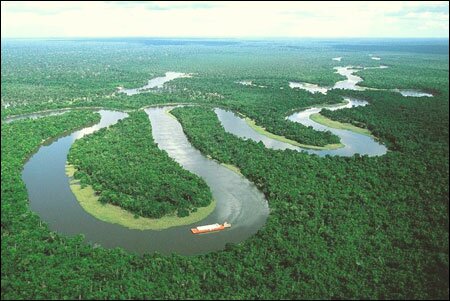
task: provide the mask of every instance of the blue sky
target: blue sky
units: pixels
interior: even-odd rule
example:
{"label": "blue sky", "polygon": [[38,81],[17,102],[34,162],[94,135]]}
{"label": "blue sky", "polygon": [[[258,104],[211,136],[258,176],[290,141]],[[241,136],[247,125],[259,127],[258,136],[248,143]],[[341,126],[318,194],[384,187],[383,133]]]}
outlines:
{"label": "blue sky", "polygon": [[14,37],[138,37],[235,37],[239,38],[286,37],[448,37],[449,25],[449,1],[415,1],[331,2],[249,2],[193,1],[189,2],[179,1],[154,1],[48,2],[27,1],[21,2],[1,1],[1,38]]}

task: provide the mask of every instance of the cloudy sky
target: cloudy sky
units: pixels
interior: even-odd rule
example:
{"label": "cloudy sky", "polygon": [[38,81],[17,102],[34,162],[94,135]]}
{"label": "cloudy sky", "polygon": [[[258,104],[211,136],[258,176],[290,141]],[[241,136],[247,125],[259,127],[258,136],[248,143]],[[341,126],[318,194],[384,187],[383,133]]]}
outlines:
{"label": "cloudy sky", "polygon": [[62,2],[17,2],[1,1],[1,38],[14,37],[155,37],[343,37],[449,37],[449,1],[349,2],[229,2],[213,1],[209,2],[145,1]]}

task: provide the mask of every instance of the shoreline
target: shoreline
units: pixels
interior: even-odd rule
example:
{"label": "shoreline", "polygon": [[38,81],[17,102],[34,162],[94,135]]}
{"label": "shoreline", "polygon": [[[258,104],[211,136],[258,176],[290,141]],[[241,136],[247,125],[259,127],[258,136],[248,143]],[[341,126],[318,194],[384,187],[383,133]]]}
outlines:
{"label": "shoreline", "polygon": [[320,150],[331,150],[338,149],[343,147],[345,146],[341,143],[335,144],[328,144],[324,146],[316,146],[312,145],[302,144],[298,142],[287,138],[283,136],[277,135],[267,131],[266,129],[258,125],[256,125],[256,122],[252,119],[248,117],[244,117],[247,124],[254,130],[258,133],[275,140],[286,143],[303,148],[309,149]]}
{"label": "shoreline", "polygon": [[99,197],[95,195],[95,193],[91,185],[87,185],[85,188],[81,188],[79,181],[73,179],[73,175],[77,169],[73,165],[67,164],[65,165],[66,174],[70,179],[70,189],[75,196],[78,202],[85,211],[96,218],[105,222],[114,224],[118,224],[127,228],[137,230],[164,230],[172,227],[189,225],[190,224],[201,221],[212,213],[216,207],[217,201],[213,199],[211,203],[205,207],[199,207],[196,212],[191,212],[189,216],[185,217],[179,217],[172,213],[161,218],[157,219],[142,217],[138,217],[136,218],[134,214],[118,206],[110,204],[103,204],[98,201]]}
{"label": "shoreline", "polygon": [[375,138],[369,130],[364,128],[361,128],[349,123],[342,123],[338,121],[335,121],[324,116],[319,113],[316,113],[309,116],[311,120],[319,124],[335,129],[340,129],[345,130]]}

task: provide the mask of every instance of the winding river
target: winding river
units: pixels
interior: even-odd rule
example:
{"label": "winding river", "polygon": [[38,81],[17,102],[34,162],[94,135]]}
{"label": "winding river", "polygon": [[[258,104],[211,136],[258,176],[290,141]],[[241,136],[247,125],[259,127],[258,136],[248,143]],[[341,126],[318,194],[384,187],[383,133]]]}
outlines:
{"label": "winding river", "polygon": [[[216,108],[215,112],[222,125],[226,131],[244,139],[250,139],[257,142],[261,142],[268,148],[279,150],[291,149],[298,151],[303,151],[321,156],[331,155],[346,156],[351,156],[355,154],[374,156],[384,155],[387,151],[386,147],[370,136],[342,129],[336,129],[317,123],[310,118],[311,115],[318,113],[324,108],[331,110],[337,110],[341,109],[368,105],[366,101],[348,98],[344,98],[345,104],[336,106],[318,107],[309,108],[286,117],[288,120],[299,123],[319,131],[329,131],[336,135],[340,138],[340,142],[344,145],[342,148],[331,150],[317,150],[304,148],[274,139],[259,133],[249,126],[245,120],[230,111]],[[374,88],[364,87],[357,85],[364,80],[354,73],[366,69],[385,69],[389,66],[381,65],[377,67],[355,67],[351,66],[339,67],[335,67],[336,73],[346,77],[346,79],[335,83],[333,87],[322,87],[316,84],[301,82],[289,82],[289,87],[293,89],[299,88],[307,91],[311,93],[318,93],[327,94],[328,90],[336,89],[360,91],[371,90],[384,90]],[[432,97],[432,94],[412,89],[392,89],[391,91],[399,93],[403,96],[408,97]],[[332,60],[340,61],[341,57]]]}
{"label": "winding river", "polygon": [[[279,150],[291,149],[298,151],[303,151],[321,156],[330,155],[351,156],[357,153],[362,155],[377,156],[385,154],[388,149],[372,137],[347,130],[337,129],[331,128],[320,124],[310,119],[310,115],[320,112],[323,107],[314,107],[291,115],[286,118],[292,121],[300,123],[306,126],[310,126],[319,131],[330,131],[339,137],[344,147],[332,150],[316,150],[298,147],[291,144],[273,139],[257,132],[249,126],[245,120],[232,112],[222,109],[216,108],[215,112],[219,119],[222,125],[226,131],[244,139],[250,139],[257,142],[262,142],[268,148]],[[366,106],[368,102],[354,99],[345,98],[346,103],[341,105],[327,107],[327,109],[334,110],[359,106]]]}
{"label": "winding river", "polygon": [[152,89],[158,88],[162,88],[163,87],[165,83],[178,78],[184,78],[192,76],[189,74],[178,72],[166,72],[164,77],[157,77],[149,80],[147,84],[142,87],[138,88],[136,88],[126,89],[122,87],[118,87],[118,92],[120,93],[124,93],[129,96],[142,93],[147,92]]}
{"label": "winding river", "polygon": [[[69,150],[74,141],[100,129],[114,124],[128,115],[123,112],[100,110],[101,120],[97,125],[84,128],[41,147],[24,166],[22,177],[27,187],[31,209],[39,214],[52,230],[68,235],[83,234],[87,242],[109,248],[120,247],[139,254],[157,251],[163,254],[176,253],[186,255],[200,254],[223,249],[227,243],[238,243],[256,233],[266,222],[269,212],[268,204],[262,193],[247,179],[202,154],[189,143],[179,122],[167,112],[175,106],[145,108],[152,126],[152,134],[159,147],[166,152],[185,169],[203,178],[211,190],[217,205],[213,212],[203,220],[191,225],[175,227],[163,230],[132,230],[119,225],[101,221],[87,213],[80,205],[71,191],[68,177],[65,172],[65,166]],[[329,155],[350,156],[357,153],[363,155],[376,156],[385,154],[387,149],[372,137],[344,130],[330,128],[317,123],[310,119],[311,114],[320,112],[323,107],[315,107],[289,115],[288,120],[310,126],[319,131],[328,130],[339,136],[344,147],[333,150],[316,150],[303,148],[275,140],[256,132],[241,118],[229,111],[217,108],[215,112],[226,131],[245,139],[263,142],[266,147],[279,150],[291,149],[321,156]],[[184,73],[168,72],[165,76],[150,80],[146,86],[135,89],[119,89],[123,94],[132,95],[163,86],[165,82],[176,78],[190,76]],[[356,85],[363,80],[353,74],[359,70],[348,67],[336,67],[337,72],[348,77],[345,81],[337,82],[333,88],[358,90],[363,88]],[[189,230],[195,226],[226,221],[232,223],[233,228],[211,235],[192,235]],[[326,108],[333,110],[368,105],[365,101],[346,98],[345,104]],[[20,119],[62,114],[66,111],[57,111],[25,115],[8,118],[5,123]],[[307,83],[296,87],[316,89],[314,92],[326,93],[328,89]],[[407,96],[413,96],[415,90],[408,90]]]}
{"label": "winding river", "polygon": [[341,67],[334,67],[337,73],[341,75],[346,77],[346,79],[341,81],[336,82],[333,87],[322,87],[316,84],[309,83],[303,82],[290,82],[289,85],[292,88],[299,88],[310,92],[311,93],[318,93],[327,94],[328,91],[334,89],[342,89],[359,91],[370,90],[376,90],[376,89],[358,86],[358,84],[364,80],[355,74],[357,72],[364,69],[384,69],[389,67],[382,65],[378,67],[367,67],[365,68],[349,66]]}
{"label": "winding river", "polygon": [[[205,157],[189,143],[178,121],[165,112],[172,107],[145,109],[152,124],[152,133],[160,148],[167,151],[171,157],[188,170],[202,177],[210,188],[217,203],[215,210],[205,219],[193,225],[175,227],[160,231],[150,230],[132,230],[119,225],[101,221],[90,215],[81,207],[70,189],[68,177],[65,173],[65,166],[69,150],[74,141],[101,128],[109,126],[126,117],[127,113],[101,110],[101,122],[94,126],[88,127],[61,138],[46,146],[41,146],[25,165],[22,176],[28,191],[31,209],[40,215],[52,230],[68,235],[83,234],[88,242],[109,248],[120,247],[141,254],[155,251],[165,254],[176,253],[186,255],[194,255],[223,249],[226,243],[238,243],[248,238],[264,225],[269,213],[268,205],[262,193],[248,180],[214,161]],[[192,235],[189,230],[194,226],[225,221],[231,222],[234,226],[226,231],[203,235]]]}
{"label": "winding river", "polygon": [[337,73],[341,75],[346,77],[346,79],[341,81],[336,82],[332,87],[320,86],[316,84],[304,82],[289,82],[289,87],[294,89],[297,88],[305,90],[311,93],[318,93],[327,94],[328,91],[334,89],[341,89],[359,91],[374,90],[389,91],[399,93],[403,96],[408,97],[433,97],[433,95],[429,93],[414,89],[381,89],[359,86],[358,84],[364,80],[359,76],[354,74],[361,70],[374,69],[385,69],[390,67],[385,65],[381,65],[376,67],[362,67],[356,66],[334,67]]}

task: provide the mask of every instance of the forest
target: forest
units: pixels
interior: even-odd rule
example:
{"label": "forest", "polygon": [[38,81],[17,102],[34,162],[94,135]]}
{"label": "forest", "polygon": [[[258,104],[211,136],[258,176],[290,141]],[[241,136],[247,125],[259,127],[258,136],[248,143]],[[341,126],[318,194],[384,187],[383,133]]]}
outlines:
{"label": "forest", "polygon": [[68,158],[69,164],[73,164],[77,170],[74,175],[75,179],[80,180],[81,185],[91,185],[102,203],[110,203],[121,207],[139,216],[154,218],[160,218],[165,215],[175,213],[180,217],[188,216],[191,211],[195,211],[199,207],[204,207],[210,204],[212,196],[204,180],[182,168],[179,164],[173,161],[166,153],[158,148],[151,135],[152,130],[148,117],[143,111],[130,113],[129,117],[108,128],[102,129],[95,133],[77,141],[71,148]]}
{"label": "forest", "polygon": [[[170,44],[134,39],[130,41],[100,40],[2,41],[1,211],[2,263],[1,299],[448,299],[449,267],[448,215],[449,153],[448,54],[441,51],[443,45],[448,48],[448,40],[415,49],[411,42],[395,41],[382,49],[369,44],[360,49],[348,41],[311,40],[303,41],[242,41],[220,44]],[[234,165],[263,192],[269,202],[270,214],[265,226],[243,242],[227,245],[224,250],[193,256],[149,254],[139,255],[120,249],[88,244],[83,235],[67,236],[53,231],[30,207],[26,187],[21,177],[23,165],[42,143],[99,121],[99,115],[86,109],[33,120],[4,121],[8,116],[56,108],[100,108],[128,110],[130,116],[117,124],[76,141],[68,159],[79,168],[77,178],[90,185],[108,202],[113,202],[140,216],[158,216],[180,209],[182,213],[211,202],[211,194],[203,180],[185,171],[158,148],[153,140],[148,116],[138,108],[161,103],[194,103],[200,106],[176,108],[173,112],[194,147],[219,162]],[[337,137],[328,132],[319,132],[284,119],[291,112],[318,104],[340,103],[343,95],[368,100],[369,106],[333,111],[321,110],[326,117],[368,128],[389,150],[385,156],[321,157],[291,150],[279,151],[268,149],[263,144],[241,139],[224,131],[212,108],[223,107],[244,114],[269,131],[306,144],[323,145],[336,142]],[[326,96],[288,88],[289,81],[303,81],[328,86],[343,78],[334,72],[333,67],[343,65],[379,66],[380,62],[370,60],[369,52],[380,56],[388,69],[359,71],[366,87],[421,89],[435,94],[433,98],[414,98],[387,91],[330,91]],[[117,93],[118,85],[130,88],[143,86],[150,78],[163,75],[167,71],[193,73],[194,77],[174,80],[158,91],[129,96]],[[256,86],[244,86],[236,82],[250,79]],[[331,61],[336,56],[343,56],[342,62]],[[156,205],[143,199],[160,200]]]}
{"label": "forest", "polygon": [[[242,141],[223,131],[214,113],[197,108],[174,109],[173,113],[181,121],[186,133],[197,148],[221,161],[238,166],[243,174],[257,184],[268,197],[272,209],[271,214],[280,217],[271,220],[265,228],[272,234],[289,227],[288,236],[301,238],[296,242],[291,241],[283,246],[290,251],[287,257],[306,256],[300,250],[307,241],[310,248],[317,252],[308,256],[330,257],[345,270],[344,279],[370,279],[371,284],[358,284],[364,286],[376,285],[385,289],[387,294],[377,295],[377,299],[392,295],[394,287],[389,287],[398,275],[390,275],[390,269],[401,269],[401,277],[408,285],[396,289],[403,292],[409,285],[417,287],[421,281],[416,282],[412,278],[420,277],[447,280],[447,225],[448,192],[446,186],[448,182],[448,145],[444,142],[449,130],[437,131],[433,136],[414,142],[403,138],[426,131],[419,122],[415,128],[403,123],[389,114],[372,112],[373,120],[383,124],[395,123],[396,135],[391,137],[390,127],[385,131],[380,126],[379,134],[388,145],[396,145],[402,152],[392,152],[381,158],[358,157],[344,158],[329,157],[322,159],[293,151],[275,151],[267,149],[261,144],[249,141]],[[442,130],[448,121],[444,111],[435,110],[434,115],[440,122]],[[314,267],[326,274],[332,273],[332,267]],[[425,122],[430,116],[418,115],[418,121]],[[375,272],[384,270],[382,280]],[[423,287],[423,291],[436,289],[436,287]],[[295,260],[283,267],[288,268]],[[433,149],[432,153],[423,147]],[[368,297],[359,294],[358,298]]]}

